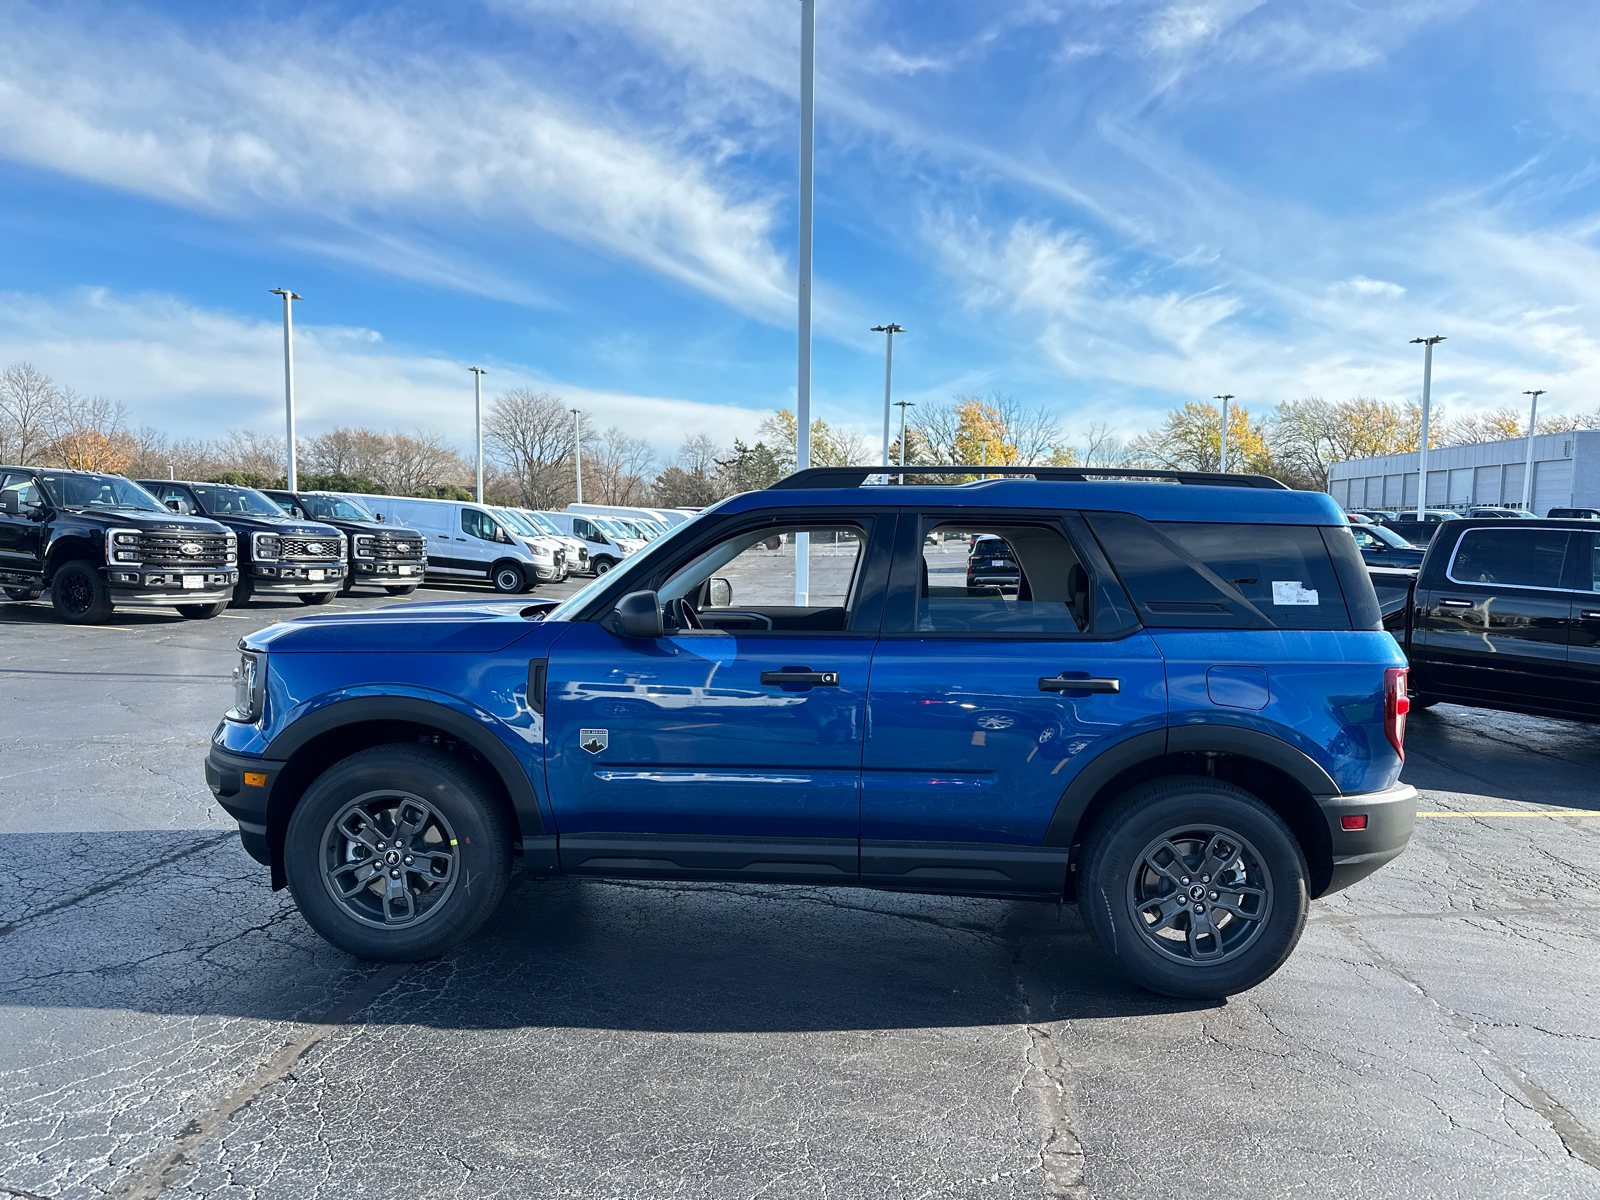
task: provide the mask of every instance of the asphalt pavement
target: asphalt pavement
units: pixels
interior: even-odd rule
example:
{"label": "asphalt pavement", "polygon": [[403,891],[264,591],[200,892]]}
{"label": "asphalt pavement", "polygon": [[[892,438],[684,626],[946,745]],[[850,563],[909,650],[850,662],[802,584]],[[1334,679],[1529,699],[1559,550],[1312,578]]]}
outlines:
{"label": "asphalt pavement", "polygon": [[[799,887],[518,878],[498,915],[475,941],[438,961],[397,967],[362,963],[322,943],[244,851],[203,783],[201,763],[243,632],[316,610],[263,602],[206,622],[132,611],[99,628],[62,627],[43,604],[0,603],[0,1053],[0,1197],[729,1197],[1600,1197],[1600,728],[1444,706],[1412,716],[1405,777],[1422,791],[1424,815],[1408,853],[1367,881],[1316,904],[1300,949],[1273,980],[1225,1003],[1174,1002],[1138,990],[1093,947],[1073,907]],[[415,600],[491,593],[470,589],[419,591]],[[336,601],[349,608],[398,602],[374,596]]]}

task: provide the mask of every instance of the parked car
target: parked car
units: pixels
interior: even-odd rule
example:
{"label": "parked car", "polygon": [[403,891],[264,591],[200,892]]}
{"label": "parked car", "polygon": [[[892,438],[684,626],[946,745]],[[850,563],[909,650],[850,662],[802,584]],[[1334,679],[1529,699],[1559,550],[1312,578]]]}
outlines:
{"label": "parked car", "polygon": [[546,511],[541,514],[561,532],[578,539],[586,546],[591,569],[598,575],[604,574],[645,545],[643,540],[631,536],[622,528],[603,516]]}
{"label": "parked car", "polygon": [[1513,523],[1495,519],[1451,523],[1434,538],[1404,600],[1386,613],[1385,622],[1410,660],[1413,693],[1424,707],[1440,701],[1600,723],[1600,535],[1587,520],[1540,519]]}
{"label": "parked car", "polygon": [[1415,510],[1409,510],[1395,518],[1385,519],[1381,523],[1412,544],[1426,547],[1442,524],[1462,519],[1459,514],[1449,510],[1424,510],[1423,519],[1419,521],[1415,516]]}
{"label": "parked car", "polygon": [[10,601],[36,601],[48,588],[58,617],[73,624],[103,623],[119,605],[168,606],[187,618],[213,618],[225,610],[239,577],[236,536],[218,522],[195,516],[175,516],[145,489],[119,475],[61,469],[0,466],[0,584]]}
{"label": "parked car", "polygon": [[569,572],[593,574],[589,561],[587,546],[582,540],[561,532],[542,512],[517,507],[515,512],[544,536],[555,539],[556,543],[565,551]]}
{"label": "parked car", "polygon": [[513,531],[510,522],[491,513],[489,506],[463,501],[387,496],[359,496],[384,523],[419,529],[427,538],[428,575],[438,578],[457,581],[486,580],[500,593],[517,594],[536,586],[541,572],[554,573],[553,551],[533,545]]}
{"label": "parked car", "polygon": [[566,547],[562,539],[548,535],[528,520],[519,510],[497,506],[490,511],[516,535],[524,540],[536,556],[534,571],[539,582],[562,582],[568,577],[569,569]]}
{"label": "parked car", "polygon": [[1346,514],[1348,520],[1353,524],[1376,524],[1373,518],[1362,513],[1352,512]]}
{"label": "parked car", "polygon": [[1018,587],[1020,573],[1015,553],[1003,536],[982,535],[975,538],[969,550],[966,579],[968,587],[999,587],[1004,590],[1014,590]]}
{"label": "parked car", "polygon": [[[1001,468],[965,486],[918,485],[941,468],[906,468],[906,486],[871,486],[869,468],[814,469],[719,503],[565,601],[454,602],[318,615],[244,635],[232,706],[212,740],[205,776],[249,849],[323,937],[359,957],[405,961],[438,955],[472,934],[497,907],[517,859],[533,874],[822,884],[1077,903],[1097,942],[1145,986],[1171,995],[1220,997],[1271,976],[1296,946],[1311,899],[1353,884],[1402,852],[1414,824],[1415,790],[1399,781],[1407,703],[1405,657],[1380,625],[1376,598],[1344,517],[1328,495],[1290,491],[1263,476],[1170,473],[1179,483],[1081,481],[1049,467]],[[1004,539],[1019,565],[1016,592],[927,587],[925,534],[949,529]],[[799,552],[810,545],[806,604],[794,604]]]}
{"label": "parked car", "polygon": [[347,594],[358,586],[380,587],[390,595],[401,596],[413,594],[425,576],[427,567],[426,540],[419,531],[382,522],[357,499],[331,492],[261,489],[265,495],[291,516],[315,520],[345,533],[348,556],[343,592]]}
{"label": "parked car", "polygon": [[276,504],[256,489],[219,484],[185,481],[140,480],[140,484],[171,511],[208,517],[236,533],[239,544],[239,577],[230,602],[234,606],[247,605],[256,595],[296,596],[304,605],[325,605],[342,588],[346,574],[347,548],[344,535],[330,526],[290,517]]}
{"label": "parked car", "polygon": [[1552,508],[1546,513],[1547,517],[1555,519],[1571,519],[1600,520],[1600,509],[1590,508]]}
{"label": "parked car", "polygon": [[1470,519],[1511,519],[1536,518],[1536,514],[1527,510],[1515,509],[1494,506],[1472,507],[1465,515]]}
{"label": "parked car", "polygon": [[1412,544],[1389,527],[1377,524],[1352,525],[1351,532],[1363,559],[1369,566],[1401,568],[1417,568],[1425,555],[1425,549]]}
{"label": "parked car", "polygon": [[1398,519],[1400,514],[1397,510],[1365,509],[1356,511],[1359,515],[1363,515],[1375,521],[1384,521]]}
{"label": "parked car", "polygon": [[666,532],[689,519],[693,514],[693,510],[687,511],[680,509],[661,509],[638,506],[601,505],[577,503],[567,505],[566,512],[576,515],[620,517],[636,521],[645,521],[659,528],[661,532]]}

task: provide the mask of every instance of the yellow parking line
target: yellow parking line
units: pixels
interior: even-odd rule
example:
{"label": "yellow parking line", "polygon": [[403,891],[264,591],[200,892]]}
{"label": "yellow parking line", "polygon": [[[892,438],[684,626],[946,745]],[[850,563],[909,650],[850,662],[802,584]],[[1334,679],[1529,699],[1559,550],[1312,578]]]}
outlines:
{"label": "yellow parking line", "polygon": [[1522,817],[1600,817],[1600,811],[1590,810],[1557,810],[1555,811],[1434,811],[1417,813],[1417,817],[1448,818]]}

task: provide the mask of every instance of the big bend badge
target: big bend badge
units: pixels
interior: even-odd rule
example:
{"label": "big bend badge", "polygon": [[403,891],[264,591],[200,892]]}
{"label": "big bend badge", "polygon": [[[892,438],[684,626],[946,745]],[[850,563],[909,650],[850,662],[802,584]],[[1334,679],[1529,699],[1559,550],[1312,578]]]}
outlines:
{"label": "big bend badge", "polygon": [[608,729],[580,729],[580,747],[591,754],[598,754],[608,747]]}

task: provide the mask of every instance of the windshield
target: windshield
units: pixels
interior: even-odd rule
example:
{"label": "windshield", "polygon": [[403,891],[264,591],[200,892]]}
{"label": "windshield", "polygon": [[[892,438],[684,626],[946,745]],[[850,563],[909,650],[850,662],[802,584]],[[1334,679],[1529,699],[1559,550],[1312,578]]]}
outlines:
{"label": "windshield", "polygon": [[614,537],[622,539],[638,540],[637,535],[628,531],[621,523],[612,518],[600,517],[592,517],[591,520],[603,530]]}
{"label": "windshield", "polygon": [[341,498],[313,495],[302,495],[298,502],[299,506],[308,517],[319,519],[336,519],[370,521],[374,520],[372,513],[356,502]]}
{"label": "windshield", "polygon": [[541,534],[548,536],[564,536],[551,522],[540,513],[528,511],[518,510],[521,517],[529,524],[538,529]]}
{"label": "windshield", "polygon": [[97,508],[168,512],[153,496],[138,485],[121,476],[92,474],[42,474],[38,477],[52,503],[62,508]]}
{"label": "windshield", "polygon": [[190,486],[207,515],[247,515],[283,518],[286,514],[282,509],[261,493],[253,489],[225,485],[195,484]]}
{"label": "windshield", "polygon": [[536,529],[520,514],[514,510],[502,508],[497,508],[493,511],[515,531],[525,537],[535,537],[542,536],[542,531]]}

